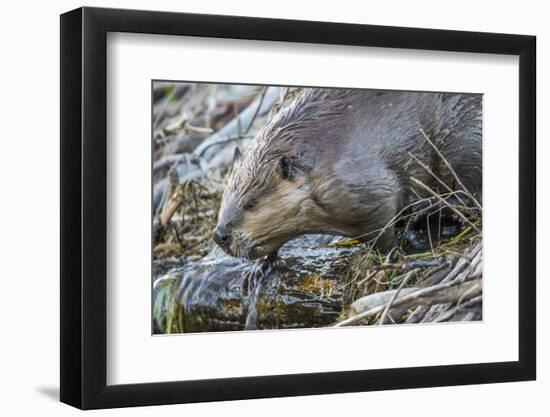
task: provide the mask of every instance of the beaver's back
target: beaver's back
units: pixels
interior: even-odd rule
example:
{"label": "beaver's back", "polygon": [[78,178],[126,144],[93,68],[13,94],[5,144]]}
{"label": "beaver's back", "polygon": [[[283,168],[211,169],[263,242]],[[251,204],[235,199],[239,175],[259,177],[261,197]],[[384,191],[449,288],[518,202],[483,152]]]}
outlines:
{"label": "beaver's back", "polygon": [[[366,186],[372,181],[371,188],[384,187],[387,179],[387,186],[398,187],[402,194],[407,198],[411,176],[437,189],[437,181],[413,159],[417,158],[430,168],[436,176],[453,188],[454,180],[444,162],[423,135],[422,130],[448,161],[468,190],[476,196],[481,197],[482,157],[481,95],[469,94],[456,94],[354,90],[349,92],[349,108],[323,136],[324,161],[316,166],[321,169],[334,168],[336,174],[343,178],[354,177],[351,182],[357,186],[364,180]],[[346,99],[339,93],[342,100]]]}
{"label": "beaver's back", "polygon": [[[304,141],[305,154],[311,154],[314,168],[311,174],[314,199],[323,209],[331,226],[326,229],[335,233],[352,236],[382,228],[405,206],[418,199],[419,195],[429,196],[417,188],[413,190],[410,177],[418,179],[437,192],[445,192],[434,175],[455,191],[459,189],[450,171],[424,136],[424,132],[455,170],[462,182],[475,197],[481,199],[481,95],[377,91],[371,90],[338,90],[334,93],[328,91],[326,98],[330,102],[332,93],[336,95],[345,107],[340,116]],[[415,157],[431,169],[433,176],[416,162]]]}

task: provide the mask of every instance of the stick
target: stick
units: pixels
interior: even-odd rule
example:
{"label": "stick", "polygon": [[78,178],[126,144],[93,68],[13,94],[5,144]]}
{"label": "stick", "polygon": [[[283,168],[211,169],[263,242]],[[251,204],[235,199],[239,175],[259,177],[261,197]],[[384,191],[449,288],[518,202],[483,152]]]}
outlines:
{"label": "stick", "polygon": [[[193,152],[194,154],[204,158],[207,162],[214,157],[216,153],[212,148],[215,145],[220,145],[225,143],[227,137],[232,137],[238,134],[238,124],[242,123],[248,125],[252,119],[258,108],[258,102],[260,102],[261,98],[258,99],[252,103],[244,110],[240,113],[238,118],[233,119],[222,128],[204,140]],[[268,111],[277,98],[279,91],[279,87],[271,87],[266,90],[266,94],[263,100],[258,114],[262,114]]]}
{"label": "stick", "polygon": [[[455,302],[467,291],[473,286],[477,286],[477,291],[471,293],[472,296],[478,292],[480,293],[482,288],[481,283],[481,277],[479,279],[468,281],[458,284],[454,282],[439,285],[421,289],[420,290],[397,299],[393,303],[394,307],[407,304],[413,306],[421,304],[437,304]],[[385,306],[381,305],[344,320],[334,325],[333,327],[340,327],[354,324],[366,318],[370,317],[383,311]],[[437,293],[452,288],[452,291],[446,291],[431,298],[427,297]]]}
{"label": "stick", "polygon": [[[453,190],[432,171],[431,168],[426,165],[410,152],[408,152],[409,156],[416,162],[426,171],[442,185],[449,193],[453,193]],[[457,195],[457,199],[464,205],[466,205],[464,201]]]}
{"label": "stick", "polygon": [[432,321],[435,323],[445,321],[449,319],[455,314],[459,311],[465,308],[467,308],[475,304],[482,302],[482,296],[480,295],[476,297],[475,297],[464,303],[456,306],[453,308],[441,314]]}
{"label": "stick", "polygon": [[464,221],[470,225],[477,233],[481,234],[480,230],[458,210],[450,204],[444,199],[434,191],[426,185],[420,181],[413,177],[410,177],[411,181],[423,189],[431,194],[442,203],[445,205]]}
{"label": "stick", "polygon": [[396,298],[399,294],[401,290],[404,286],[411,276],[416,275],[416,270],[412,270],[414,271],[411,271],[406,274],[397,290],[387,304],[381,316],[378,324],[381,325],[383,324],[387,314],[392,305]]}
{"label": "stick", "polygon": [[442,160],[453,176],[462,189],[471,197],[474,202],[478,207],[478,208],[482,209],[482,206],[480,204],[467,189],[462,182],[450,164],[447,160],[441,153],[421,127],[419,130],[426,140],[432,147],[438,155]]}
{"label": "stick", "polygon": [[248,134],[253,124],[259,113],[261,108],[267,91],[267,87],[264,87],[259,101],[256,110],[247,127],[244,133],[246,135]]}

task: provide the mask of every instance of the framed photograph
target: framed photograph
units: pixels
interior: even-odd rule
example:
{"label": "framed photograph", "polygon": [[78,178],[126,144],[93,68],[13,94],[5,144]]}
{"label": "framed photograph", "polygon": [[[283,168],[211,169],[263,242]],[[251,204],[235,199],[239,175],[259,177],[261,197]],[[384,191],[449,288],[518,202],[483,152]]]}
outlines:
{"label": "framed photograph", "polygon": [[91,8],[81,8],[61,15],[61,401],[85,409],[534,380],[536,375],[535,37],[530,36],[241,17]]}

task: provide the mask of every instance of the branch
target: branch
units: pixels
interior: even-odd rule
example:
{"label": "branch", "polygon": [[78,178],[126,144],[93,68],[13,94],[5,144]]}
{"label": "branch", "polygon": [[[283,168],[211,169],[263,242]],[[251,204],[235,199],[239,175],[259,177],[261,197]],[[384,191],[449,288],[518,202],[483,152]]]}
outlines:
{"label": "branch", "polygon": [[[452,282],[448,283],[421,289],[406,295],[392,302],[394,307],[406,305],[408,306],[425,305],[430,305],[446,303],[457,303],[467,292],[469,299],[482,293],[482,288],[481,277],[477,279],[460,283]],[[360,321],[384,311],[385,305],[378,306],[351,317],[336,324],[334,327],[339,327],[352,325]]]}
{"label": "branch", "polygon": [[468,190],[464,185],[450,164],[435,145],[430,139],[421,127],[419,130],[426,140],[431,146],[435,151],[444,163],[460,186],[471,198],[480,210],[482,207],[480,204]]}
{"label": "branch", "polygon": [[477,233],[481,234],[481,232],[477,226],[476,226],[468,219],[458,210],[454,206],[450,204],[438,194],[426,185],[420,181],[413,177],[410,177],[411,181],[432,195],[451,210],[464,221],[470,225]]}

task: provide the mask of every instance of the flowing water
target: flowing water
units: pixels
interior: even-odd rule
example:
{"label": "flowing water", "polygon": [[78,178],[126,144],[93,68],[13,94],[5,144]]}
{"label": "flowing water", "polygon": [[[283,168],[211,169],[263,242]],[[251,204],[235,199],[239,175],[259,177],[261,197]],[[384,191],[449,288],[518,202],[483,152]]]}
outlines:
{"label": "flowing water", "polygon": [[255,330],[257,327],[257,315],[258,299],[259,295],[262,285],[262,280],[260,279],[257,283],[255,287],[250,294],[247,301],[247,311],[245,323],[244,330]]}

